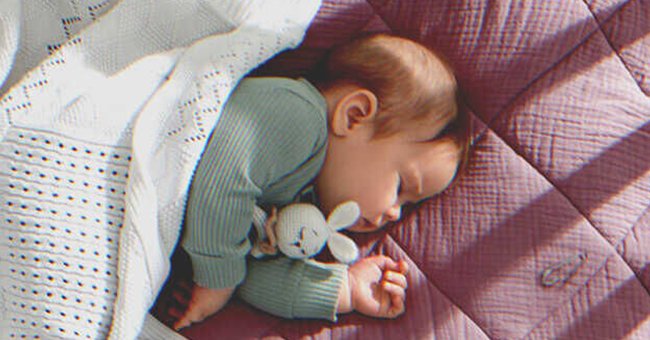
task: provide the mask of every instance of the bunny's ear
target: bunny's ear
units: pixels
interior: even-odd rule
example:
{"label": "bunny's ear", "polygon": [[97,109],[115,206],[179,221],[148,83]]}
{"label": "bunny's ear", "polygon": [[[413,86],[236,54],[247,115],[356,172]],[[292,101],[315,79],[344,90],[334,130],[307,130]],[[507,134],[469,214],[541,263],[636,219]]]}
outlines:
{"label": "bunny's ear", "polygon": [[256,230],[258,239],[263,239],[267,237],[264,227],[267,217],[267,215],[265,211],[258,206],[256,205],[254,206],[253,215],[253,224]]}
{"label": "bunny's ear", "polygon": [[359,250],[353,240],[346,236],[340,233],[333,233],[328,240],[327,244],[332,254],[339,262],[347,264],[354,262],[357,258],[359,254]]}
{"label": "bunny's ear", "polygon": [[327,220],[327,222],[331,229],[335,230],[335,231],[343,229],[354,224],[360,215],[360,210],[359,206],[356,202],[352,201],[347,201],[337,206],[330,214]]}

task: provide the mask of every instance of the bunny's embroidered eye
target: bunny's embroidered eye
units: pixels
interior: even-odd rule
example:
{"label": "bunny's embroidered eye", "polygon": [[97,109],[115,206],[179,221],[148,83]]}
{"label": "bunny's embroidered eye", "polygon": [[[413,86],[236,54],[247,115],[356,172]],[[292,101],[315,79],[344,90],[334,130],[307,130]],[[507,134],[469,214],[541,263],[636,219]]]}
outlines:
{"label": "bunny's embroidered eye", "polygon": [[294,246],[298,248],[301,248],[302,242],[304,239],[304,234],[306,227],[302,226],[299,232],[299,239],[295,242],[290,245]]}
{"label": "bunny's embroidered eye", "polygon": [[300,237],[299,235],[299,240],[302,241],[304,240],[304,232],[306,228],[307,227],[302,226],[299,233]]}

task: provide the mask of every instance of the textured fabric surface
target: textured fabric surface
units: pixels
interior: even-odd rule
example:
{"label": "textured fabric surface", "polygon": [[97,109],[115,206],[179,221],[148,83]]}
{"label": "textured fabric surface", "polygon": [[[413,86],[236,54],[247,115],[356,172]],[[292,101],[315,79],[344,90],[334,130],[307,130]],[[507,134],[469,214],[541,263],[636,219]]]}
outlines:
{"label": "textured fabric surface", "polygon": [[[1,0],[0,27],[11,28],[0,33],[0,74],[7,87],[0,99],[0,339],[24,338],[57,339],[82,338],[135,339],[143,327],[158,334],[166,329],[146,316],[170,269],[169,258],[179,235],[190,178],[204,145],[232,89],[246,73],[280,51],[298,45],[320,2],[316,1],[217,1],[135,0],[78,2]],[[291,7],[288,12],[280,3]]]}
{"label": "textured fabric surface", "polygon": [[400,221],[379,234],[357,237],[363,253],[383,253],[410,261],[406,314],[396,320],[376,320],[353,314],[340,317],[338,323],[280,320],[236,302],[216,316],[183,332],[187,337],[199,339],[222,335],[258,338],[439,339],[592,339],[650,339],[650,97],[650,20],[650,3],[640,0],[542,1],[439,0],[435,1],[325,0],[301,48],[270,61],[258,74],[299,75],[309,71],[331,46],[366,31],[391,32],[415,39],[443,53],[453,65],[472,111],[474,141],[469,168],[455,187],[415,208]]}

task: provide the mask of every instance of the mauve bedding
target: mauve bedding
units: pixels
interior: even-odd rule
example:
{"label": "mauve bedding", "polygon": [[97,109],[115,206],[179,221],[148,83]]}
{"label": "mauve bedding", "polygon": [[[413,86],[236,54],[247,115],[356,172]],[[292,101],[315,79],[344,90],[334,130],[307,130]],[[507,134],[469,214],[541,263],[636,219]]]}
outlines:
{"label": "mauve bedding", "polygon": [[363,32],[390,32],[415,39],[443,53],[452,64],[471,107],[473,144],[469,168],[452,188],[410,210],[400,222],[375,235],[356,237],[363,254],[383,253],[410,262],[406,314],[395,320],[378,320],[354,314],[341,316],[338,323],[308,320],[286,320],[269,316],[236,300],[217,315],[182,332],[191,339],[233,338],[398,339],[593,339],[650,339],[650,3],[642,0],[567,0],[563,1],[415,0],[325,0],[300,49],[282,54],[258,70],[257,74],[298,76],[312,69],[328,48]]}

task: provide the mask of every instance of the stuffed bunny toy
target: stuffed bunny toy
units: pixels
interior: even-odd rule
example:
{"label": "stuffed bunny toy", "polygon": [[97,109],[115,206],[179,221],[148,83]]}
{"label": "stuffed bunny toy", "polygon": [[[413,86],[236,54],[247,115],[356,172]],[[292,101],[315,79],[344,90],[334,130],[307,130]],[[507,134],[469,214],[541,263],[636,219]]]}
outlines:
{"label": "stuffed bunny toy", "polygon": [[326,220],[320,210],[312,204],[300,203],[290,204],[278,212],[274,207],[271,216],[267,219],[266,213],[260,208],[256,206],[253,221],[258,234],[258,240],[250,253],[257,258],[266,255],[273,255],[277,253],[277,248],[288,257],[298,259],[306,259],[318,254],[326,243],[335,259],[343,263],[350,263],[356,260],[359,252],[355,243],[349,238],[338,231],[353,225],[360,216],[360,208],[356,202],[348,201],[337,206],[331,213]]}

